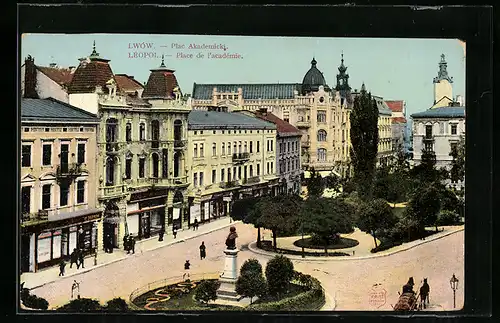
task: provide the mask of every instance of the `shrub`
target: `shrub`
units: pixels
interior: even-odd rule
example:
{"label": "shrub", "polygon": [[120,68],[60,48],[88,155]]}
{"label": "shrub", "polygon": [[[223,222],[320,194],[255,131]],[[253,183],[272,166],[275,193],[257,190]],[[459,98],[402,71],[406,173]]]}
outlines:
{"label": "shrub", "polygon": [[[245,310],[258,311],[302,311],[307,310],[312,311],[319,310],[325,303],[325,295],[320,283],[318,280],[308,275],[303,275],[304,279],[310,280],[310,289],[307,291],[293,297],[283,299],[279,301],[250,305],[245,308]],[[299,277],[301,273],[294,273],[293,277]]]}
{"label": "shrub", "polygon": [[266,294],[267,289],[266,282],[261,272],[254,270],[252,271],[246,271],[238,277],[236,284],[236,292],[240,295],[246,297],[250,297],[250,301],[252,304],[252,299],[256,296],[261,297]]}
{"label": "shrub", "polygon": [[206,304],[211,300],[217,300],[217,295],[216,293],[221,283],[216,280],[205,280],[200,283],[195,290],[195,293],[194,298],[198,301]]}
{"label": "shrub", "polygon": [[21,300],[24,306],[34,309],[47,310],[48,308],[48,301],[43,298],[33,295],[30,294],[29,289],[25,288],[24,287],[21,291]]}
{"label": "shrub", "polygon": [[115,298],[111,300],[109,300],[106,304],[106,310],[111,311],[127,311],[129,310],[128,305],[125,300],[124,300],[121,298]]}
{"label": "shrub", "polygon": [[460,222],[459,217],[454,211],[444,210],[438,216],[437,224],[442,226],[447,225],[453,225],[459,222]]}
{"label": "shrub", "polygon": [[267,263],[265,272],[268,286],[268,290],[271,295],[277,295],[287,291],[294,274],[293,264],[289,258],[280,255],[273,258]]}
{"label": "shrub", "polygon": [[57,309],[58,311],[69,312],[88,312],[99,311],[103,309],[99,302],[97,300],[86,298],[79,298],[73,300],[68,303]]}
{"label": "shrub", "polygon": [[252,272],[260,273],[258,274],[262,275],[262,266],[257,259],[248,259],[248,260],[244,262],[240,269],[240,275],[242,275],[245,273],[253,271]]}

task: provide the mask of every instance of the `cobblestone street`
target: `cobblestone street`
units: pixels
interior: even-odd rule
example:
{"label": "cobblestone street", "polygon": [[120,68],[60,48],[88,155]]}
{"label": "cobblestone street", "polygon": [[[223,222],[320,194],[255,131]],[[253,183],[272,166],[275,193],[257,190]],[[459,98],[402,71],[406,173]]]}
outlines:
{"label": "cobblestone street", "polygon": [[[449,285],[450,276],[454,273],[461,281],[457,294],[457,310],[463,306],[464,250],[464,232],[460,231],[450,235],[386,257],[357,260],[304,262],[299,260],[294,260],[295,268],[299,271],[313,275],[321,281],[328,295],[335,302],[335,310],[377,310],[369,306],[368,302],[372,285],[377,284],[387,292],[387,301],[379,310],[391,310],[398,298],[398,292],[409,277],[413,275],[417,290],[424,278],[428,278],[431,290],[430,301],[434,310],[451,310],[453,305],[453,295]],[[129,296],[133,290],[154,281],[183,274],[183,262],[188,258],[192,264],[191,271],[195,273],[222,271],[224,242],[228,231],[227,227],[204,235],[149,251],[137,252],[122,261],[118,261],[67,277],[55,280],[32,290],[33,294],[46,298],[52,308],[62,305],[70,300],[73,280],[80,282],[80,296],[96,298],[104,302],[114,297],[121,297],[128,300]],[[248,258],[257,258],[264,266],[269,257],[251,252],[247,246],[256,239],[256,230],[250,225],[237,223],[238,243],[241,251],[238,256],[238,267]],[[207,248],[207,258],[200,261],[198,248],[203,240]]]}

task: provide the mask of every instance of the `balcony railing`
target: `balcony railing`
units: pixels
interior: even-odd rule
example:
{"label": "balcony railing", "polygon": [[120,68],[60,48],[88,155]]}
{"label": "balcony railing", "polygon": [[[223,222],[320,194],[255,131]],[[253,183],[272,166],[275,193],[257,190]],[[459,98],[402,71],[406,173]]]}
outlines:
{"label": "balcony railing", "polygon": [[185,147],[187,142],[186,140],[174,140],[174,148],[181,149]]}
{"label": "balcony railing", "polygon": [[423,139],[424,142],[434,142],[434,137],[430,136],[425,136]]}
{"label": "balcony railing", "polygon": [[114,197],[121,196],[127,192],[127,190],[126,185],[122,184],[121,185],[107,186],[100,187],[100,196],[109,198],[110,197]]}
{"label": "balcony railing", "polygon": [[232,157],[233,162],[241,162],[248,161],[250,158],[250,154],[248,152],[244,152],[242,153],[234,153]]}
{"label": "balcony railing", "polygon": [[310,121],[297,121],[296,126],[300,128],[309,128],[311,126]]}
{"label": "balcony railing", "polygon": [[109,153],[115,153],[119,152],[120,148],[120,144],[117,142],[106,142],[106,152]]}
{"label": "balcony railing", "polygon": [[79,176],[82,173],[83,169],[82,164],[74,163],[61,163],[61,164],[57,166],[56,173],[56,177],[61,178],[71,178]]}
{"label": "balcony railing", "polygon": [[22,213],[21,218],[21,219],[23,223],[34,222],[48,221],[48,211],[46,210],[39,210],[38,212],[30,213]]}
{"label": "balcony railing", "polygon": [[231,188],[239,186],[239,182],[238,180],[235,180],[231,181],[223,182],[219,183],[220,188],[227,189],[227,188]]}
{"label": "balcony railing", "polygon": [[242,183],[245,184],[255,184],[260,182],[260,176],[254,176],[252,177],[248,177],[250,178],[243,179]]}

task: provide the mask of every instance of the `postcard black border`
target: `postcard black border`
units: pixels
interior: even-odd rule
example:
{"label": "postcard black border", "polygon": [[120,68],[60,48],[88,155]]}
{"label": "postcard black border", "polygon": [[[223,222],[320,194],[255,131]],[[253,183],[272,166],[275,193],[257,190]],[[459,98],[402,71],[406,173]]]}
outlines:
{"label": "postcard black border", "polygon": [[[492,310],[491,284],[492,226],[492,154],[493,108],[492,104],[493,74],[493,36],[492,25],[493,11],[491,7],[462,7],[420,8],[405,6],[379,6],[264,6],[207,6],[199,5],[182,7],[103,5],[72,5],[52,6],[18,5],[18,67],[22,60],[19,50],[21,33],[136,33],[230,35],[336,37],[447,38],[457,38],[465,41],[467,54],[466,73],[467,153],[466,210],[466,227],[465,266],[466,278],[465,307],[462,312],[434,313],[448,321],[460,316],[488,316]],[[398,319],[393,312],[316,312],[312,317],[293,313],[293,317],[280,313],[235,315],[231,313],[204,313],[202,317],[223,321],[232,319],[253,321],[318,320],[337,318],[345,319],[362,318],[381,321]],[[146,320],[167,319],[164,315],[153,315],[140,314],[140,316],[106,315],[105,320]],[[66,320],[66,316],[51,314],[37,316],[23,315],[22,320]],[[196,318],[201,319],[198,314],[168,316],[168,320]],[[19,190],[19,163],[15,163],[14,182]],[[17,138],[14,149],[19,152],[19,118],[15,131]],[[80,319],[99,320],[98,316],[79,314]],[[16,239],[9,239],[14,242],[13,246],[16,262],[18,261]],[[16,311],[17,301],[16,296],[10,309]],[[13,227],[18,231],[18,222],[12,217]],[[18,273],[16,268],[14,281],[17,289]],[[429,319],[430,315],[417,315],[423,320]],[[316,17],[312,21],[303,17]],[[15,193],[12,201],[19,199]]]}

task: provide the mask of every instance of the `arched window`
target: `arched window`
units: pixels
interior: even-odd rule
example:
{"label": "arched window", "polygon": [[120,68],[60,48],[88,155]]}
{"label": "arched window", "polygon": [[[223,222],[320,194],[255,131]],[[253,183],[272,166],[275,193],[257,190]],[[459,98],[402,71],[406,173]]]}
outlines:
{"label": "arched window", "polygon": [[174,177],[180,177],[181,175],[181,154],[180,152],[176,152],[174,155]]}
{"label": "arched window", "polygon": [[111,118],[106,121],[106,142],[117,142],[118,140],[118,123],[117,119],[113,118]]}
{"label": "arched window", "polygon": [[112,157],[108,157],[106,161],[106,186],[110,186],[114,185],[115,173],[115,161]]}
{"label": "arched window", "polygon": [[317,122],[322,123],[326,123],[326,112],[324,111],[318,111],[317,116]]}
{"label": "arched window", "polygon": [[157,120],[153,120],[151,123],[151,132],[152,148],[158,148],[159,146],[160,130],[159,121]]}
{"label": "arched window", "polygon": [[180,120],[175,120],[174,123],[174,140],[182,140],[182,121]]}
{"label": "arched window", "polygon": [[159,157],[157,153],[153,153],[152,156],[152,177],[154,178],[158,178],[159,176]]}
{"label": "arched window", "polygon": [[131,142],[132,140],[132,126],[130,122],[126,124],[126,140],[127,142]]}
{"label": "arched window", "polygon": [[326,149],[322,148],[321,148],[317,150],[317,161],[320,162],[325,162],[326,160],[326,156],[327,154]]}
{"label": "arched window", "polygon": [[144,141],[146,140],[145,131],[145,124],[142,122],[141,121],[139,128],[139,139],[140,141]]}
{"label": "arched window", "polygon": [[221,155],[225,155],[225,144],[223,141],[221,144]]}
{"label": "arched window", "polygon": [[321,142],[326,141],[327,135],[326,131],[324,130],[319,130],[317,134],[317,141]]}

